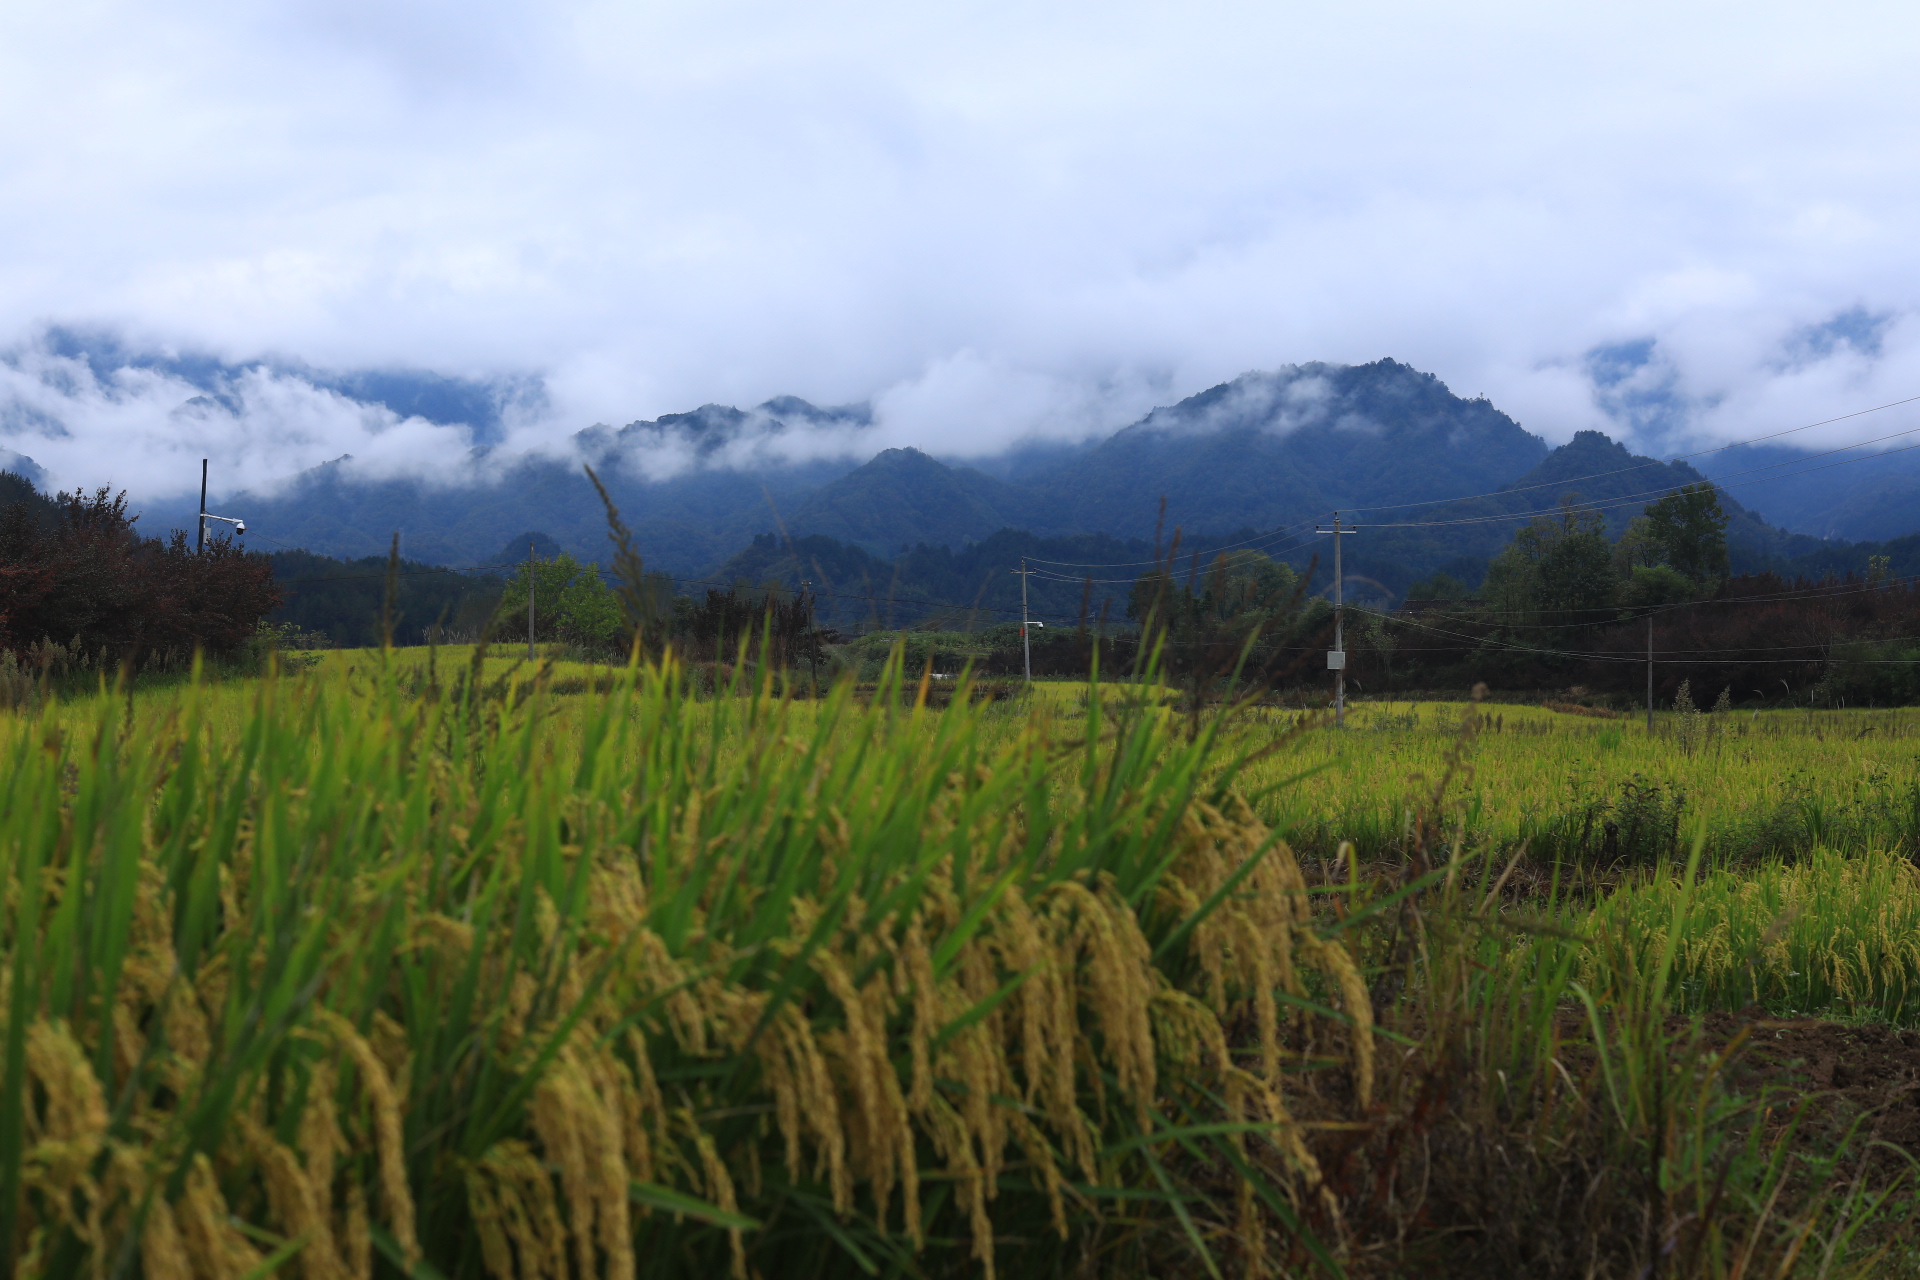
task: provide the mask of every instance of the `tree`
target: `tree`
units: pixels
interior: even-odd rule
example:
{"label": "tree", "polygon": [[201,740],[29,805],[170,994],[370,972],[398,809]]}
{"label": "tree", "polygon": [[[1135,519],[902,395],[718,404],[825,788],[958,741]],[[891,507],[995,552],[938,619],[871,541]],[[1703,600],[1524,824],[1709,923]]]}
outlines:
{"label": "tree", "polygon": [[1292,568],[1257,551],[1243,550],[1219,555],[1208,569],[1186,575],[1184,581],[1167,566],[1159,566],[1136,580],[1129,594],[1126,615],[1144,625],[1152,616],[1156,628],[1184,641],[1195,640],[1200,632],[1225,629],[1244,637],[1257,628],[1268,627],[1292,611],[1298,591],[1298,578]]}
{"label": "tree", "polygon": [[1679,489],[1645,507],[1645,537],[1661,550],[1663,561],[1703,590],[1729,573],[1729,559],[1725,531],[1730,519],[1718,503],[1716,487],[1704,482]]}
{"label": "tree", "polygon": [[1392,632],[1390,620],[1384,615],[1377,613],[1367,613],[1357,629],[1363,645],[1375,653],[1381,659],[1385,680],[1385,690],[1388,700],[1392,699],[1393,682],[1392,675],[1392,660],[1398,645],[1398,637]]}
{"label": "tree", "polygon": [[[702,600],[691,603],[676,623],[694,653],[705,653],[716,661],[726,661],[738,655],[743,641],[749,656],[760,655],[777,667],[805,659],[817,671],[820,646],[836,642],[839,633],[815,627],[815,598],[808,592],[790,593],[781,583],[771,581],[758,588],[740,582],[724,591],[709,588]],[[763,645],[763,639],[772,647],[769,652]]]}
{"label": "tree", "polygon": [[563,641],[592,648],[611,649],[619,642],[623,629],[622,612],[616,595],[600,578],[597,566],[576,561],[569,553],[562,552],[550,559],[521,562],[507,584],[500,603],[496,638],[509,638],[523,633],[530,589],[533,597],[535,641]]}
{"label": "tree", "polygon": [[616,646],[624,629],[622,611],[617,597],[592,566],[586,566],[560,592],[558,607],[561,635],[570,642],[598,649],[610,649]]}
{"label": "tree", "polygon": [[1574,622],[1612,605],[1619,585],[1614,567],[1614,549],[1605,536],[1603,518],[1596,512],[1578,507],[1575,495],[1568,495],[1556,517],[1539,517],[1517,532],[1513,541],[1489,566],[1485,590],[1490,606],[1511,616],[1565,614]]}
{"label": "tree", "polygon": [[395,644],[421,643],[433,635],[477,636],[494,617],[504,583],[497,575],[436,571],[437,566],[403,558],[390,581],[388,556],[341,560],[291,548],[270,553],[276,581],[286,597],[272,619],[308,633],[324,633],[337,647],[377,647],[383,640],[383,617],[392,624]]}
{"label": "tree", "polygon": [[1430,578],[1414,582],[1406,589],[1405,600],[1458,602],[1467,600],[1472,594],[1467,585],[1444,571],[1436,571]]}
{"label": "tree", "polygon": [[1238,550],[1218,555],[1210,566],[1179,575],[1164,563],[1138,578],[1131,589],[1126,614],[1143,625],[1143,653],[1163,638],[1170,644],[1164,656],[1168,670],[1221,675],[1232,670],[1252,643],[1248,672],[1259,671],[1274,655],[1278,640],[1291,632],[1298,623],[1304,584],[1292,568],[1254,550]]}
{"label": "tree", "polygon": [[1636,569],[1664,564],[1667,556],[1665,545],[1652,535],[1650,519],[1645,514],[1633,517],[1614,546],[1614,561],[1617,574],[1622,580],[1631,580]]}
{"label": "tree", "polygon": [[73,654],[142,666],[168,654],[183,660],[197,650],[223,656],[245,645],[281,599],[267,557],[241,550],[225,537],[214,537],[200,554],[188,547],[184,532],[174,531],[168,540],[138,537],[124,496],[102,488],[90,495],[61,493],[51,502],[13,502],[0,516],[0,648],[20,652],[43,642],[56,643]]}
{"label": "tree", "polygon": [[1622,590],[1622,603],[1633,610],[1683,603],[1693,598],[1694,591],[1693,584],[1681,573],[1668,565],[1635,565]]}

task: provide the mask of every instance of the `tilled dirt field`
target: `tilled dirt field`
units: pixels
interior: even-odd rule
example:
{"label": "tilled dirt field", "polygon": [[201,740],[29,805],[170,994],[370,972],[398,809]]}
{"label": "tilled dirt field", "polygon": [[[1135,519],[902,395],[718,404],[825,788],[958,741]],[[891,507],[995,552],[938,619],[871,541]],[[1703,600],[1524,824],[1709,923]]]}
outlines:
{"label": "tilled dirt field", "polygon": [[[1728,1082],[1739,1092],[1753,1098],[1765,1092],[1782,1100],[1781,1116],[1802,1098],[1810,1096],[1826,1129],[1861,1119],[1860,1138],[1888,1143],[1920,1161],[1920,1032],[1870,1025],[1852,1025],[1814,1019],[1777,1021],[1756,1006],[1736,1013],[1712,1013],[1703,1020],[1709,1047],[1721,1048],[1745,1032],[1745,1041],[1729,1069]],[[1905,1166],[1892,1152],[1881,1152],[1885,1162]]]}

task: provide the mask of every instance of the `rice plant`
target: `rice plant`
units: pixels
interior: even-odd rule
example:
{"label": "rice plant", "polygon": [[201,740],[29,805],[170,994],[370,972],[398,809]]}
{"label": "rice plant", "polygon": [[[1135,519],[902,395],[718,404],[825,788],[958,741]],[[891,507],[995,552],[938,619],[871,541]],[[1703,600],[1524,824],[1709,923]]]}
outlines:
{"label": "rice plant", "polygon": [[[1596,933],[1625,940],[1644,952],[1670,946],[1684,1004],[1694,1009],[1735,1008],[1757,1003],[1782,1016],[1824,1015],[1910,1025],[1920,1018],[1920,874],[1909,859],[1876,851],[1852,856],[1821,848],[1794,864],[1773,863],[1741,872],[1714,871],[1689,888],[1667,874],[1614,894],[1595,908],[1591,924]],[[1673,903],[1683,894],[1690,898],[1691,908],[1677,931],[1672,916]]]}
{"label": "rice plant", "polygon": [[[932,713],[909,696],[857,704],[845,686],[806,713],[761,689],[696,704],[669,663],[632,669],[616,691],[582,702],[572,735],[550,735],[547,696],[483,698],[479,680],[447,682],[445,697],[407,695],[392,670],[355,692],[338,681],[260,681],[235,732],[210,729],[205,688],[189,688],[135,733],[122,698],[100,699],[90,721],[25,718],[0,722],[0,881],[5,893],[5,1062],[0,1094],[0,1252],[18,1274],[195,1277],[422,1275],[520,1277],[978,1271],[990,1277],[1013,1244],[1028,1264],[1080,1254],[1227,1256],[1258,1272],[1273,1222],[1293,1222],[1316,1165],[1287,1107],[1301,1061],[1280,1034],[1313,981],[1340,1021],[1338,1067],[1364,1107],[1375,1071],[1366,988],[1348,953],[1314,929],[1300,867],[1231,789],[1245,759],[1144,713],[1062,725],[1044,707],[995,744],[967,698]],[[1245,1170],[1232,1204],[1201,1203],[1187,1183],[1195,1151]],[[1304,1227],[1286,1246],[1338,1265]]]}
{"label": "rice plant", "polygon": [[[253,1280],[259,1276],[549,1277],[1024,1274],[1385,1275],[1446,1242],[1464,1266],[1561,1257],[1600,1239],[1599,1275],[1684,1247],[1708,1274],[1792,1270],[1792,1232],[1827,1201],[1717,1195],[1731,1175],[1765,1188],[1776,1152],[1666,1028],[1671,1010],[1748,996],[1733,978],[1708,987],[1711,956],[1779,952],[1768,910],[1704,881],[1679,917],[1656,880],[1600,908],[1556,896],[1508,904],[1525,848],[1504,841],[1561,795],[1528,790],[1588,741],[1549,726],[1515,752],[1517,710],[1368,732],[1365,758],[1311,720],[1193,715],[1152,683],[938,700],[894,658],[876,688],[794,699],[742,664],[693,679],[670,658],[621,670],[509,663],[474,651],[336,654],[297,677],[38,701],[0,722],[0,1252],[16,1274]],[[1826,919],[1908,891],[1894,863],[1810,860],[1776,891]],[[1720,747],[1687,757],[1688,804],[1737,777]],[[1285,839],[1346,825],[1370,840],[1303,863]],[[1850,970],[1788,999],[1888,1001]],[[1901,795],[1876,756],[1838,805]],[[1674,937],[1660,983],[1639,950],[1592,943]],[[1620,1174],[1661,1153],[1658,1204]],[[1725,898],[1726,938],[1704,944]],[[1897,909],[1870,935],[1892,946]]]}

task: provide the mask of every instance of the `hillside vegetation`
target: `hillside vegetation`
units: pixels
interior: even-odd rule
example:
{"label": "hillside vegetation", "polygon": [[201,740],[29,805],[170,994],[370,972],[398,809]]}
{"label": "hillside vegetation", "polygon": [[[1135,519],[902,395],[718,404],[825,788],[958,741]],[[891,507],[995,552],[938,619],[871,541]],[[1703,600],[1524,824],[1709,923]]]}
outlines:
{"label": "hillside vegetation", "polygon": [[[871,412],[858,405],[825,410],[787,396],[746,411],[720,406],[576,434],[575,445],[607,483],[649,567],[679,576],[704,577],[758,535],[830,538],[886,562],[920,545],[960,550],[1010,529],[1040,538],[1104,535],[1126,542],[1186,530],[1190,546],[1240,530],[1267,532],[1325,518],[1330,510],[1365,511],[1368,522],[1499,517],[1494,523],[1385,530],[1353,547],[1357,570],[1398,588],[1459,558],[1488,557],[1536,509],[1552,509],[1569,490],[1591,504],[1652,495],[1705,478],[1689,465],[1636,457],[1596,432],[1584,432],[1557,450],[1482,398],[1463,399],[1431,375],[1386,358],[1358,367],[1312,363],[1245,375],[1153,412],[1110,436],[941,461],[912,448],[877,449]],[[295,478],[273,493],[222,495],[223,508],[241,511],[278,544],[345,558],[382,554],[397,530],[408,558],[457,566],[481,565],[508,539],[541,529],[577,559],[607,562],[598,498],[576,464],[535,457],[502,458],[482,449],[470,480],[370,479],[343,458]],[[1730,504],[1738,569],[1759,569],[1813,546]],[[1821,484],[1876,484],[1881,461],[1818,473]],[[190,521],[190,503],[155,505],[158,523]],[[1435,507],[1469,495],[1490,495],[1435,514]]]}

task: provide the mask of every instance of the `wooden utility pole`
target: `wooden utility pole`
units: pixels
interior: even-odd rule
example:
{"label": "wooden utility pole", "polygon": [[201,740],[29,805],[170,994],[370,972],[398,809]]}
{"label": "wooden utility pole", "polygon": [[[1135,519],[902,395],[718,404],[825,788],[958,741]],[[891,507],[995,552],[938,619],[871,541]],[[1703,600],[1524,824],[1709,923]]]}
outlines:
{"label": "wooden utility pole", "polygon": [[527,575],[528,579],[528,658],[530,662],[535,660],[535,575],[534,542],[530,538]]}

